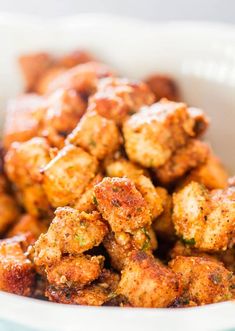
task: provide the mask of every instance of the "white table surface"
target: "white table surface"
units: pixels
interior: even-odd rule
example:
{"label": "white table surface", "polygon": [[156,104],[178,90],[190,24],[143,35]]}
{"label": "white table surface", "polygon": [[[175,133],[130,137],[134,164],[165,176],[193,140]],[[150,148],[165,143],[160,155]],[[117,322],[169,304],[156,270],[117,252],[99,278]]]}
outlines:
{"label": "white table surface", "polygon": [[231,23],[235,23],[235,0],[0,0],[0,12],[32,14],[45,17],[68,15],[84,12],[88,12],[109,13],[153,20],[198,20],[221,21]]}

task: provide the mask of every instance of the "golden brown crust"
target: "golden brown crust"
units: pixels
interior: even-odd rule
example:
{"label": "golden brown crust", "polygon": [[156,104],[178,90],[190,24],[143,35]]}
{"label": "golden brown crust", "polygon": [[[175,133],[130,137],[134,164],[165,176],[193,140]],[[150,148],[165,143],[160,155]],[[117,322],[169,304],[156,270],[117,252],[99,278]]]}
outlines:
{"label": "golden brown crust", "polygon": [[97,93],[89,100],[88,111],[95,111],[102,116],[108,119],[114,120],[117,124],[121,124],[125,120],[132,114],[137,112],[143,105],[151,105],[154,101],[154,97],[146,84],[142,82],[133,82],[126,79],[114,78],[107,78],[100,81],[97,88]]}
{"label": "golden brown crust", "polygon": [[166,163],[160,167],[155,169],[154,172],[157,179],[160,183],[164,185],[168,185],[172,183],[186,174],[190,170],[204,163],[209,153],[209,149],[208,145],[198,140],[194,139],[190,139],[186,145],[176,150],[176,151]]}
{"label": "golden brown crust", "polygon": [[104,219],[108,221],[111,227],[114,232],[119,232],[123,231],[132,233],[137,229],[151,224],[151,219],[150,213],[146,202],[143,197],[140,193],[135,187],[132,181],[127,178],[113,178],[105,177],[100,184],[95,185],[95,195],[97,202],[97,208],[101,213]]}
{"label": "golden brown crust", "polygon": [[89,183],[95,176],[98,167],[98,163],[96,159],[81,148],[72,145],[68,145],[61,149],[55,158],[51,160],[43,170],[43,187],[51,204],[55,207],[60,206],[64,206],[69,204],[73,204],[75,200],[79,199]]}
{"label": "golden brown crust", "polygon": [[92,155],[100,160],[115,152],[119,147],[121,142],[121,138],[117,127],[114,121],[106,119],[95,112],[88,112],[82,119],[67,139],[67,142],[81,147]]}
{"label": "golden brown crust", "polygon": [[13,241],[5,240],[7,241],[2,240],[0,243],[0,290],[26,296],[30,296],[33,290],[35,282],[35,275],[32,263],[26,258],[19,242],[12,240]]}
{"label": "golden brown crust", "polygon": [[84,212],[81,213],[73,208],[67,207],[58,208],[55,213],[56,216],[50,225],[47,233],[41,235],[35,244],[34,249],[35,250],[34,257],[34,262],[38,265],[50,265],[60,260],[61,256],[64,254],[71,254],[76,255],[84,252],[101,243],[107,231],[107,227],[98,213],[88,214]]}
{"label": "golden brown crust", "polygon": [[173,199],[174,204],[173,219],[174,224],[177,234],[187,242],[191,242],[193,246],[202,250],[211,251],[225,250],[229,247],[233,246],[234,242],[235,204],[235,192],[234,188],[230,188],[223,190],[215,190],[210,192],[202,185],[195,182],[191,182],[180,191],[174,194]]}
{"label": "golden brown crust", "polygon": [[140,112],[130,117],[125,123],[123,129],[125,144],[125,148],[128,155],[129,159],[140,164],[145,167],[159,167],[166,163],[176,149],[186,144],[188,138],[196,135],[193,131],[194,121],[190,117],[185,104],[172,102],[165,99],[162,99],[161,101],[152,105],[152,106],[143,108]]}
{"label": "golden brown crust", "polygon": [[221,263],[205,257],[187,257],[179,256],[170,262],[170,266],[174,272],[175,272],[181,277],[184,291],[183,296],[189,300],[194,301],[197,305],[201,305],[223,301],[228,300],[232,298],[232,294],[230,288],[232,284],[232,273],[225,269]]}
{"label": "golden brown crust", "polygon": [[127,297],[127,298],[132,305],[136,307],[145,307],[154,308],[167,307],[181,294],[180,281],[176,274],[152,257],[143,252],[134,252],[131,256],[122,273],[121,280],[118,287],[117,293],[121,294]]}

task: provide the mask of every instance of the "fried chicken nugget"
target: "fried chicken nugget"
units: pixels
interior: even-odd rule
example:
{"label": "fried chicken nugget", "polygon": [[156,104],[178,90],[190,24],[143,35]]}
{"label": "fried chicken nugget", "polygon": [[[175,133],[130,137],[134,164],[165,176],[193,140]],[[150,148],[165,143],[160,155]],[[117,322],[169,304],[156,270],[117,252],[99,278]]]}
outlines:
{"label": "fried chicken nugget", "polygon": [[86,62],[88,63],[78,65],[66,71],[61,74],[56,76],[55,79],[50,82],[47,87],[47,93],[57,90],[59,88],[73,89],[82,94],[82,95],[87,97],[96,91],[99,79],[110,76],[112,76],[112,72],[106,65],[96,62]]}
{"label": "fried chicken nugget", "polygon": [[43,115],[43,109],[45,105],[45,99],[35,94],[23,94],[12,100],[7,104],[6,115],[6,119],[4,124],[3,133],[3,145],[6,150],[10,148],[11,144],[14,142],[24,142],[34,137],[39,135],[40,128],[38,119]]}
{"label": "fried chicken nugget", "polygon": [[20,210],[15,199],[11,196],[8,194],[4,193],[0,193],[0,234],[2,234],[12,225],[17,221],[20,215]]}
{"label": "fried chicken nugget", "polygon": [[100,306],[109,300],[113,297],[119,282],[119,275],[109,270],[104,269],[98,279],[90,285],[87,286],[82,289],[77,290],[76,288],[66,287],[62,287],[48,286],[46,294],[50,301],[67,304],[87,305],[92,306]]}
{"label": "fried chicken nugget", "polygon": [[139,164],[145,167],[159,167],[165,164],[176,150],[178,148],[186,144],[189,137],[193,137],[195,134],[193,130],[194,125],[194,121],[190,116],[185,104],[172,102],[165,99],[148,107],[143,107],[140,112],[132,116],[124,123],[123,130],[126,151],[130,160]]}
{"label": "fried chicken nugget", "polygon": [[19,241],[9,240],[1,240],[0,243],[0,290],[20,295],[26,296],[30,296],[33,291],[35,283],[35,272],[32,264],[26,257]]}
{"label": "fried chicken nugget", "polygon": [[83,212],[82,213],[70,207],[57,208],[55,212],[55,217],[46,233],[41,235],[35,244],[34,249],[34,261],[36,265],[51,265],[60,260],[62,254],[70,254],[75,255],[80,254],[90,249],[95,246],[98,246],[102,241],[108,230],[107,226],[97,212],[90,214]]}
{"label": "fried chicken nugget", "polygon": [[56,157],[51,160],[44,168],[42,172],[43,180],[43,187],[52,206],[57,207],[61,206],[72,205],[76,200],[80,198],[89,183],[95,176],[98,169],[98,164],[97,159],[80,148],[72,145],[68,145],[60,150]]}
{"label": "fried chicken nugget", "polygon": [[68,137],[66,141],[82,148],[98,159],[101,160],[113,153],[119,148],[121,142],[121,138],[117,127],[114,121],[105,118],[101,116],[95,112],[86,113],[73,131]]}
{"label": "fried chicken nugget", "polygon": [[177,188],[181,188],[189,183],[189,182],[194,181],[198,182],[206,186],[209,190],[216,189],[222,189],[227,187],[228,175],[228,174],[220,160],[212,153],[209,153],[209,154],[205,162],[192,170],[190,172],[185,178],[180,181],[177,187]]}
{"label": "fried chicken nugget", "polygon": [[45,116],[42,117],[40,125],[41,127],[41,135],[48,138],[49,141],[52,146],[62,147],[64,143],[64,140],[69,133],[75,128],[80,119],[83,115],[86,109],[86,104],[79,94],[77,94],[74,90],[70,89],[65,89],[61,88],[49,95],[46,101],[45,112]]}
{"label": "fried chicken nugget", "polygon": [[115,160],[110,161],[112,162],[107,162],[105,169],[108,176],[113,177],[127,177],[133,181],[137,189],[143,196],[147,203],[151,213],[153,219],[160,215],[163,210],[162,204],[162,200],[155,188],[149,177],[147,172],[143,169],[137,165],[123,158]]}
{"label": "fried chicken nugget", "polygon": [[202,305],[206,304],[219,302],[228,300],[232,298],[231,287],[233,285],[232,274],[224,267],[222,263],[213,260],[209,258],[203,257],[189,257],[179,256],[172,260],[169,264],[172,270],[180,276],[182,280],[184,290],[183,295],[186,299],[194,301],[198,305]]}
{"label": "fried chicken nugget", "polygon": [[102,116],[108,119],[112,119],[118,124],[122,124],[124,120],[132,114],[137,112],[143,105],[151,105],[154,101],[154,96],[146,84],[142,82],[136,82],[121,78],[107,78],[101,80],[98,85],[97,89],[97,93],[90,98],[88,107],[88,111],[95,111]]}
{"label": "fried chicken nugget", "polygon": [[154,172],[157,180],[163,185],[168,185],[172,183],[183,176],[190,170],[204,163],[209,153],[209,149],[208,145],[198,140],[194,139],[190,139],[186,145],[176,150],[176,151],[166,163],[158,168],[154,169]]}
{"label": "fried chicken nugget", "polygon": [[107,177],[102,180],[102,182],[96,185],[94,190],[97,203],[97,207],[104,219],[108,221],[111,227],[114,232],[127,232],[134,233],[139,228],[151,225],[151,214],[146,202],[140,192],[136,188],[133,182],[127,178],[111,178]]}
{"label": "fried chicken nugget", "polygon": [[162,99],[162,98],[166,98],[173,101],[178,101],[179,97],[179,91],[178,87],[176,83],[172,78],[165,75],[159,74],[155,74],[150,76],[145,80],[146,83],[154,94],[155,96],[156,101],[158,101]]}
{"label": "fried chicken nugget", "polygon": [[214,190],[210,192],[201,184],[195,182],[191,182],[180,191],[173,195],[173,221],[178,236],[182,237],[185,241],[190,243],[196,248],[207,251],[214,251],[225,250],[234,245],[235,223],[235,188],[233,187],[222,190]]}
{"label": "fried chicken nugget", "polygon": [[135,307],[146,307],[153,308],[168,307],[181,293],[180,278],[175,273],[153,257],[143,252],[133,252],[122,273],[120,282],[116,293],[126,296],[129,302]]}
{"label": "fried chicken nugget", "polygon": [[101,272],[103,266],[104,258],[103,256],[93,256],[85,255],[81,254],[74,257],[72,256],[64,257],[56,263],[52,265],[46,266],[45,270],[46,272],[47,279],[50,285],[53,285],[57,287],[65,286],[72,287],[81,288],[98,278]]}

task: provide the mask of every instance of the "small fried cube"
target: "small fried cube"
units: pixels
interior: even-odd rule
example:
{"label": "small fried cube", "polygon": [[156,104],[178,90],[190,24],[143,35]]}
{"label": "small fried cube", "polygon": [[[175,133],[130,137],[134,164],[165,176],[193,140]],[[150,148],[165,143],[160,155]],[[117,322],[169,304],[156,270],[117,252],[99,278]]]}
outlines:
{"label": "small fried cube", "polygon": [[97,207],[104,219],[108,221],[111,227],[114,232],[128,232],[133,233],[137,229],[151,224],[151,214],[146,202],[140,192],[136,188],[133,182],[127,178],[112,178],[106,177],[100,183],[95,186],[95,195],[97,203]]}
{"label": "small fried cube", "polygon": [[53,207],[70,205],[80,198],[90,181],[95,177],[98,167],[98,162],[94,157],[78,147],[72,145],[68,145],[59,151],[56,157],[49,162],[43,170],[43,186],[49,200]]}
{"label": "small fried cube", "polygon": [[98,85],[97,89],[97,93],[90,98],[88,107],[88,111],[95,111],[102,116],[108,119],[114,120],[117,124],[121,124],[131,115],[136,112],[144,105],[151,105],[154,101],[154,97],[146,84],[142,82],[138,82],[130,81],[126,79],[116,78],[107,78],[101,80]]}
{"label": "small fried cube", "polygon": [[32,264],[26,257],[23,251],[20,242],[12,240],[1,240],[0,243],[0,290],[20,295],[26,296],[30,296],[33,291],[35,283],[35,274],[34,269]]}
{"label": "small fried cube", "polygon": [[118,149],[121,142],[121,138],[117,127],[114,121],[105,118],[101,116],[95,112],[88,112],[82,119],[67,139],[67,142],[73,144],[82,148],[98,159],[101,160],[113,153]]}
{"label": "small fried cube", "polygon": [[194,301],[198,305],[202,305],[206,304],[219,302],[228,300],[232,298],[232,294],[230,288],[232,284],[232,273],[227,270],[221,263],[205,257],[189,257],[179,256],[170,262],[171,269],[181,277],[184,291],[183,295],[186,299]]}
{"label": "small fried cube", "polygon": [[166,98],[169,100],[174,101],[178,101],[179,97],[179,91],[178,87],[176,83],[172,78],[165,75],[159,74],[155,74],[146,78],[145,82],[149,87],[154,94],[155,96],[156,101],[158,101],[162,99],[162,98]]}
{"label": "small fried cube", "polygon": [[188,138],[194,136],[193,126],[194,122],[188,113],[186,105],[182,103],[171,102],[165,99],[149,107],[145,107],[138,113],[130,117],[124,124],[123,129],[126,151],[130,160],[139,164],[145,167],[159,167],[165,164],[176,149],[186,144]]}
{"label": "small fried cube", "polygon": [[62,254],[70,254],[75,255],[80,254],[94,247],[99,245],[102,241],[108,230],[107,226],[97,212],[90,214],[83,212],[82,213],[70,207],[64,207],[62,208],[58,208],[55,212],[55,217],[46,233],[40,236],[34,247],[34,260],[37,265],[50,265],[60,260]]}
{"label": "small fried cube", "polygon": [[4,193],[0,193],[0,234],[2,234],[12,225],[17,222],[18,219],[20,215],[20,210],[15,199],[11,196],[8,194]]}
{"label": "small fried cube", "polygon": [[175,273],[153,257],[143,252],[134,252],[131,256],[122,273],[120,282],[116,293],[126,296],[129,302],[135,307],[142,307],[155,308],[168,307],[181,293],[180,278]]}

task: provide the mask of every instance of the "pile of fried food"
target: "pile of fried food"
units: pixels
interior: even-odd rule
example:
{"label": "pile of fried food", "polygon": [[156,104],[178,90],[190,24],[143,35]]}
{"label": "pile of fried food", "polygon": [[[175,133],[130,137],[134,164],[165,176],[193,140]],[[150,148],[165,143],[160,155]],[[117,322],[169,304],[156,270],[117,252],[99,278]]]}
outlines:
{"label": "pile of fried food", "polygon": [[46,53],[40,53],[21,56],[19,60],[26,84],[26,92],[8,103],[3,139],[0,206],[0,290],[60,303],[81,305],[133,307],[190,307],[234,299],[235,293],[235,247],[235,178],[229,179],[225,169],[208,145],[200,139],[207,129],[209,122],[203,111],[180,102],[178,88],[171,78],[153,74],[144,81],[133,81],[120,77],[107,66],[95,60],[87,52],[77,51],[64,56],[55,57]]}

